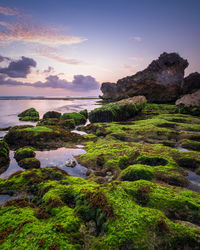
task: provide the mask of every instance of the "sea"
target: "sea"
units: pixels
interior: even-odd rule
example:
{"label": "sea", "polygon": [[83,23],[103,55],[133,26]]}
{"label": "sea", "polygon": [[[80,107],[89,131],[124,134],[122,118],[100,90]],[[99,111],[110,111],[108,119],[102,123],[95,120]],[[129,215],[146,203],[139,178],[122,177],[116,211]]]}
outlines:
{"label": "sea", "polygon": [[[27,124],[28,125],[36,125],[36,122],[27,122],[19,121],[18,114],[23,111],[27,109],[33,107],[40,113],[40,120],[47,111],[57,111],[61,113],[78,112],[85,109],[89,111],[101,106],[98,102],[100,100],[96,97],[77,97],[49,97],[13,96],[8,97],[0,96],[0,141],[7,132],[7,131],[10,126],[21,125]],[[75,155],[76,156],[86,153],[84,146],[78,144],[73,148],[66,148],[64,147],[54,150],[36,151],[36,158],[40,160],[41,164],[41,167],[47,167],[56,166],[66,171],[70,175],[79,177],[86,178],[86,173],[87,169],[76,161]],[[0,178],[5,179],[9,177],[12,174],[20,170],[24,172],[24,169],[20,168],[14,158],[14,152],[12,149],[10,152],[10,164],[8,168],[5,172],[0,174]],[[72,168],[66,166],[66,162],[72,160],[76,162],[76,166]],[[75,129],[73,132],[76,133],[82,133]]]}

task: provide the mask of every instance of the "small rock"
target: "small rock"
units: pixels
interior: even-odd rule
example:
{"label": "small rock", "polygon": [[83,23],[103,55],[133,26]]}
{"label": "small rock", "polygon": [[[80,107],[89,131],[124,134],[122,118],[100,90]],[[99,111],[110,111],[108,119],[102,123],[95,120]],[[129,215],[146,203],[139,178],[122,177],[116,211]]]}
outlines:
{"label": "small rock", "polygon": [[88,228],[88,233],[92,235],[96,236],[97,232],[96,224],[95,221],[92,220],[86,223],[86,224]]}
{"label": "small rock", "polygon": [[73,168],[76,166],[76,162],[73,160],[68,160],[67,162],[66,160],[65,166]]}

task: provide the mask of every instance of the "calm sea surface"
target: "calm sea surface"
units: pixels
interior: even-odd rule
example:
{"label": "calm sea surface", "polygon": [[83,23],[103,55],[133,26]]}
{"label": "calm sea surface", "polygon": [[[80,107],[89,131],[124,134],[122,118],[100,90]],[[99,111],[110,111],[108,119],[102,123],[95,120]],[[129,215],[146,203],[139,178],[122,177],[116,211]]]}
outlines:
{"label": "calm sea surface", "polygon": [[53,100],[47,99],[40,99],[42,100],[34,99],[24,99],[16,100],[12,99],[6,100],[1,100],[0,98],[0,128],[3,128],[16,125],[30,124],[34,124],[35,123],[27,122],[23,122],[18,120],[17,114],[29,108],[33,107],[39,112],[40,116],[41,119],[43,115],[43,114],[48,111],[57,111],[62,113],[69,112],[78,112],[81,110],[86,109],[89,111],[100,106],[95,103],[100,99],[69,99],[65,100],[61,99],[51,99]]}

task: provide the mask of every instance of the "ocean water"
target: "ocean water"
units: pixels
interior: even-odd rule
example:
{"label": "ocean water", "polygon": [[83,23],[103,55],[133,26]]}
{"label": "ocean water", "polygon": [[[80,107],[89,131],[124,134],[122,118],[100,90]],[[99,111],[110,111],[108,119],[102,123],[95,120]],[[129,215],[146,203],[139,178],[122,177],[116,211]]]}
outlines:
{"label": "ocean water", "polygon": [[[96,102],[100,99],[43,99],[29,99],[25,98],[21,99],[17,99],[12,98],[8,99],[4,99],[0,97],[0,128],[5,128],[11,126],[27,124],[35,124],[32,122],[23,122],[18,120],[17,114],[27,109],[32,107],[36,109],[39,113],[40,114],[40,118],[42,118],[43,114],[47,112],[48,111],[57,111],[62,113],[69,112],[78,112],[84,109],[86,109],[89,111],[96,108],[100,106]],[[1,134],[5,134],[1,132],[0,136],[1,138]]]}

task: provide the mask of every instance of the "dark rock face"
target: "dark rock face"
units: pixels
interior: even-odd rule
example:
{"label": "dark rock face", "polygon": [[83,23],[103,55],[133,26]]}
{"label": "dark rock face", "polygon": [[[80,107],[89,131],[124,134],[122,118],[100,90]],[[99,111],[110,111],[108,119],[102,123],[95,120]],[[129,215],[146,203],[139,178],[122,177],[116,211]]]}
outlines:
{"label": "dark rock face", "polygon": [[122,79],[118,80],[116,84],[112,83],[103,83],[101,89],[103,93],[102,99],[108,99],[113,100],[122,99],[134,96],[141,95],[145,96],[149,102],[164,103],[174,102],[181,94],[181,86],[183,85],[184,73],[185,68],[188,66],[188,62],[175,53],[164,53],[156,60],[155,60],[144,70],[135,74],[136,75],[126,77]]}
{"label": "dark rock face", "polygon": [[200,89],[200,73],[196,72],[194,73],[192,73],[184,79],[184,80],[182,88],[183,94],[191,94],[195,92],[199,89]]}
{"label": "dark rock face", "polygon": [[50,111],[46,112],[43,116],[43,119],[54,118],[60,119],[61,115],[61,113],[54,111]]}

